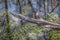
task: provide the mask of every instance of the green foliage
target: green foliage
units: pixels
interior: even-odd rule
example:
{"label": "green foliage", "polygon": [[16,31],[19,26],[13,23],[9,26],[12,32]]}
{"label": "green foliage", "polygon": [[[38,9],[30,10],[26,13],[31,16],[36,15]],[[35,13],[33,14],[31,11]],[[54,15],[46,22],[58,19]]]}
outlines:
{"label": "green foliage", "polygon": [[53,22],[57,22],[59,19],[58,14],[53,12],[54,13],[48,13],[45,17],[44,15],[44,20],[46,18],[47,21]]}
{"label": "green foliage", "polygon": [[[52,30],[50,31],[49,32],[49,40],[60,40],[60,30]],[[59,19],[58,14],[54,13],[49,13],[43,18],[46,18],[47,21],[54,22],[58,22]]]}
{"label": "green foliage", "polygon": [[25,6],[22,8],[22,13],[23,15],[27,15],[29,12],[30,10],[31,12],[31,6],[29,5]]}
{"label": "green foliage", "polygon": [[26,39],[31,38],[35,40],[36,40],[37,36],[40,37],[42,37],[44,35],[43,32],[43,31],[47,30],[41,26],[38,26],[34,24],[35,25],[31,24],[33,25],[26,25],[28,24],[21,26],[17,29],[14,30],[13,35],[13,39],[15,40],[19,39],[20,40],[28,40]]}
{"label": "green foliage", "polygon": [[49,32],[49,34],[50,40],[60,40],[60,30],[53,30]]}

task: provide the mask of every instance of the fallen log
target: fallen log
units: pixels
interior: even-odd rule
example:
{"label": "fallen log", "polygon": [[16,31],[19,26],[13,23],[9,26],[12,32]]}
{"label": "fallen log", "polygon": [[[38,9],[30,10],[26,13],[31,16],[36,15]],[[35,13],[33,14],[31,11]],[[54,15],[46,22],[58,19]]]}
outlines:
{"label": "fallen log", "polygon": [[20,19],[23,19],[28,22],[40,25],[42,24],[43,25],[52,25],[49,27],[45,27],[48,28],[59,29],[60,29],[60,24],[56,23],[49,22],[42,19],[38,19],[30,18],[21,14],[19,14],[13,13],[15,14],[11,13],[12,15]]}

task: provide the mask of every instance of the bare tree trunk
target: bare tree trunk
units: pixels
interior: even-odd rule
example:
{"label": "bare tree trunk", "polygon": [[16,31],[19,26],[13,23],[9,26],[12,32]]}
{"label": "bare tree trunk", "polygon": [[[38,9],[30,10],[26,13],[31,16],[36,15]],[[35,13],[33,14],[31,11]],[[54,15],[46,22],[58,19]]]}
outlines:
{"label": "bare tree trunk", "polygon": [[9,21],[8,10],[7,0],[5,0],[5,8],[6,16],[6,20],[7,32],[7,40],[12,40],[11,34],[10,25]]}
{"label": "bare tree trunk", "polygon": [[51,1],[51,10],[53,8],[53,4],[52,0]]}
{"label": "bare tree trunk", "polygon": [[45,19],[46,21],[46,6],[45,1],[47,0],[43,0],[44,9],[44,13]]}
{"label": "bare tree trunk", "polygon": [[21,8],[22,9],[21,7],[20,0],[17,0],[16,4],[19,9],[18,8],[20,15],[22,12]]}
{"label": "bare tree trunk", "polygon": [[47,14],[49,11],[49,1],[47,0]]}
{"label": "bare tree trunk", "polygon": [[[36,12],[33,5],[35,4],[32,4],[31,0],[28,0],[29,3],[34,13],[33,14],[33,18],[38,19],[39,16],[35,15],[37,14],[37,10]],[[38,7],[37,4],[36,6]],[[37,2],[36,1],[36,3],[37,3]],[[39,13],[38,12],[38,14],[39,14]]]}

